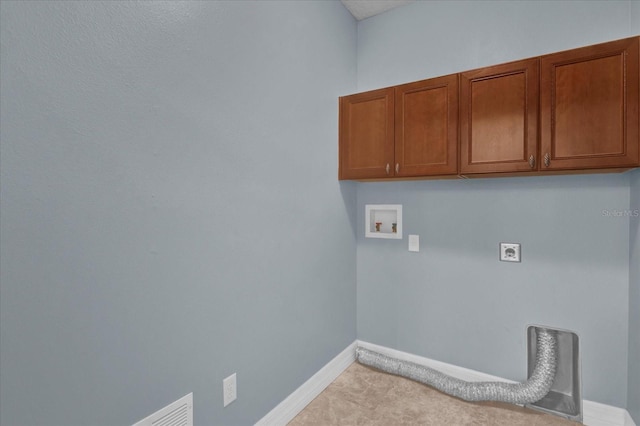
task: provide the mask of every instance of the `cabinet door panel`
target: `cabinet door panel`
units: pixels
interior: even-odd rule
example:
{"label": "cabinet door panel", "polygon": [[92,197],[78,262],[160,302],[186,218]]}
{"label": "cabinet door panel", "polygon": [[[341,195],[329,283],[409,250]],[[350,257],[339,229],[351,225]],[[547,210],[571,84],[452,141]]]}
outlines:
{"label": "cabinet door panel", "polygon": [[451,75],[402,85],[396,88],[396,125],[395,150],[396,176],[425,176],[457,173],[457,143],[458,75]]}
{"label": "cabinet door panel", "polygon": [[534,170],[537,144],[538,106],[538,59],[530,59],[486,68],[461,74],[461,98],[460,116],[461,138],[460,169],[461,173],[483,173],[529,171]]}
{"label": "cabinet door panel", "polygon": [[639,164],[638,151],[638,69],[639,53],[638,37],[544,56],[541,60],[541,153],[550,160],[541,165],[541,169],[566,169],[634,166]]}
{"label": "cabinet door panel", "polygon": [[377,178],[384,178],[392,175],[394,155],[394,88],[387,88],[353,95],[340,98],[339,169],[339,179]]}

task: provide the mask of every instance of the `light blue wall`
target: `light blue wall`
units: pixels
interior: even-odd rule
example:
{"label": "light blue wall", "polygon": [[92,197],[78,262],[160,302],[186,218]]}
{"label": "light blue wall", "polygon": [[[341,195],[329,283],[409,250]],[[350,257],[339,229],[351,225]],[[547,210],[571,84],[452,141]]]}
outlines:
{"label": "light blue wall", "polygon": [[[638,421],[638,314],[638,222],[602,216],[602,209],[638,208],[639,175],[623,175],[369,184],[337,183],[337,96],[356,91],[356,59],[359,91],[633,35],[640,32],[640,8],[636,2],[419,2],[358,23],[358,52],[354,20],[338,2],[2,2],[1,6],[0,247],[0,424],[130,424],[193,390],[197,424],[249,424],[261,417],[355,338],[356,271],[358,267],[358,338],[515,379],[524,375],[524,325],[536,321],[577,330],[582,337],[585,398],[628,407]],[[404,241],[364,240],[362,218],[365,203],[396,202],[405,204],[405,233],[421,234],[422,252],[408,253]],[[504,239],[523,243],[522,264],[497,263],[497,243]],[[240,399],[223,410],[220,381],[237,371]],[[625,349],[630,337],[628,369]]]}
{"label": "light blue wall", "polygon": [[[630,220],[630,261],[629,318],[628,395],[627,408],[636,423],[640,425],[640,218],[635,215],[635,211],[640,211],[640,171],[635,171],[631,178],[631,210],[634,214]],[[634,0],[631,4],[630,20],[633,29],[635,24],[635,32],[640,34],[640,2]]]}
{"label": "light blue wall", "polygon": [[[629,209],[629,175],[572,176],[377,183],[358,184],[358,338],[458,365],[516,380],[526,377],[525,327],[529,324],[542,324],[576,331],[581,339],[584,398],[621,407],[627,406],[627,368],[629,289],[629,217],[603,216],[603,211]],[[358,23],[358,91],[382,87],[635,35],[637,30],[630,18],[631,3],[602,1],[534,2],[417,2]],[[403,241],[364,239],[364,205],[371,203],[403,203],[405,234],[420,234],[421,253],[408,253],[406,235]],[[521,242],[523,259],[520,265],[498,262],[498,242]]]}
{"label": "light blue wall", "polygon": [[[337,182],[337,96],[356,90],[356,22],[339,2],[1,2],[1,236],[0,423],[4,425],[126,425],[137,421],[187,393],[194,392],[196,424],[253,424],[355,339],[355,185]],[[222,378],[237,372],[238,400],[226,408],[222,408]]]}
{"label": "light blue wall", "polygon": [[[407,241],[366,239],[360,231],[358,250],[358,338],[364,340],[514,380],[526,379],[526,351],[525,330],[527,325],[539,324],[572,330],[580,334],[585,398],[625,407],[627,373],[629,220],[625,218],[603,215],[603,210],[621,211],[629,205],[628,175],[603,176],[532,177],[526,178],[361,184],[358,189],[359,216],[364,217],[364,204],[402,203],[404,233],[420,235],[421,252],[407,252]],[[522,263],[498,262],[498,244],[505,241],[522,243]]]}
{"label": "light blue wall", "polygon": [[469,70],[476,68],[636,35],[640,32],[640,25],[633,21],[634,1],[418,1],[358,23],[358,90],[361,91]]}
{"label": "light blue wall", "polygon": [[628,396],[627,408],[637,424],[640,424],[640,169],[631,174],[630,228],[630,261],[629,286],[629,317]]}
{"label": "light blue wall", "polygon": [[629,16],[631,31],[636,34],[640,34],[640,1],[631,1],[629,6],[630,10]]}

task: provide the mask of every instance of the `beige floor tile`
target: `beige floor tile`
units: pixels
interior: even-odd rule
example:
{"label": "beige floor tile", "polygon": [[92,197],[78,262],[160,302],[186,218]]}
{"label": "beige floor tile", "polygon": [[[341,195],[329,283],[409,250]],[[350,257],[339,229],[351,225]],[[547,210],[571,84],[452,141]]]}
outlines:
{"label": "beige floor tile", "polygon": [[362,365],[355,363],[348,368],[295,418],[290,422],[289,426],[378,426],[411,425],[437,426],[441,425],[464,426],[484,425],[499,426],[569,426],[578,424],[562,418],[505,403],[484,402],[480,403],[469,403],[447,395],[420,383],[400,377],[384,373]]}

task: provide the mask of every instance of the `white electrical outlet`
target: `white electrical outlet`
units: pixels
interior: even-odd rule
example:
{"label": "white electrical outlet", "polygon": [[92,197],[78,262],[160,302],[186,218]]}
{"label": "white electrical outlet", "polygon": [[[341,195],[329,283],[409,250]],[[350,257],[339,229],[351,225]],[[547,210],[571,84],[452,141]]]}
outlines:
{"label": "white electrical outlet", "polygon": [[520,248],[520,244],[516,243],[500,243],[500,261],[513,262],[521,262]]}
{"label": "white electrical outlet", "polygon": [[419,252],[419,235],[409,235],[408,240],[408,250],[411,252]]}
{"label": "white electrical outlet", "polygon": [[235,400],[236,400],[237,396],[236,373],[235,373],[228,377],[223,380],[223,406],[225,407]]}

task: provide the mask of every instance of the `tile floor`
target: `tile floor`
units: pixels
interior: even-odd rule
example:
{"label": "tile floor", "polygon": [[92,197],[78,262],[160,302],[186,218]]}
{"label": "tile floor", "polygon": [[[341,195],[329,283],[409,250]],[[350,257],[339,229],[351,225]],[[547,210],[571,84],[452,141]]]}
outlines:
{"label": "tile floor", "polygon": [[326,389],[289,423],[289,426],[374,425],[386,426],[403,425],[475,425],[508,426],[576,426],[577,423],[555,416],[509,404],[488,402],[469,403],[447,395],[427,386],[411,380],[381,372],[354,362]]}

